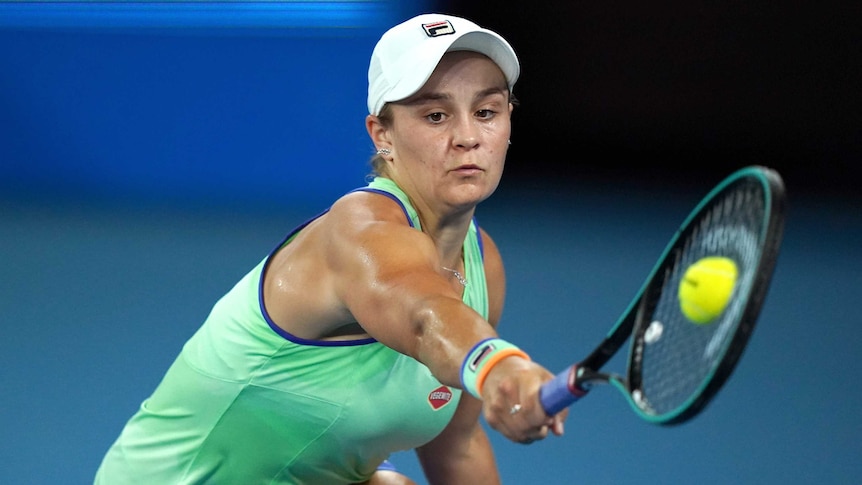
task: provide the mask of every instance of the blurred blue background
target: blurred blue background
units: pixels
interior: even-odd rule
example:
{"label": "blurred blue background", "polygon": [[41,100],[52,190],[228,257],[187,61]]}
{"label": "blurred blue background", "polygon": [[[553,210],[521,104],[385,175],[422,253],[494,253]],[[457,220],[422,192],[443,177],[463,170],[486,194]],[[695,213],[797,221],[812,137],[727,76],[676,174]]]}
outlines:
{"label": "blurred blue background", "polygon": [[[640,422],[613,390],[598,389],[572,409],[566,435],[529,446],[514,445],[491,433],[505,484],[856,484],[862,474],[860,360],[859,284],[862,280],[862,204],[859,195],[859,48],[852,34],[859,12],[836,5],[732,8],[696,3],[644,7],[633,2],[538,6],[513,13],[490,2],[403,2],[383,0],[362,2],[0,2],[0,283],[0,386],[0,483],[89,484],[104,452],[216,301],[293,227],[364,181],[372,148],[364,129],[367,60],[377,38],[391,25],[422,11],[443,10],[470,17],[508,37],[522,58],[524,74],[515,92],[520,99],[506,175],[498,192],[476,214],[501,247],[509,275],[508,299],[501,332],[551,369],[560,370],[592,349],[626,306],[679,223],[710,188],[733,169],[757,162],[783,172],[791,196],[785,242],[770,294],[753,338],[731,380],[702,415],[680,427],[662,428]],[[395,464],[422,484],[420,468],[410,453],[395,455]]]}

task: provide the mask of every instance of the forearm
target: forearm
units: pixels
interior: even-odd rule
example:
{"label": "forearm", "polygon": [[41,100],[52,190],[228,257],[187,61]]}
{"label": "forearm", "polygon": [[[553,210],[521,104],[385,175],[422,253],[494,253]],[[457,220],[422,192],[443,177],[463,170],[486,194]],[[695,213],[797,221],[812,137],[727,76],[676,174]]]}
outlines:
{"label": "forearm", "polygon": [[428,367],[436,378],[445,385],[461,388],[461,366],[470,350],[480,341],[497,336],[493,327],[477,313],[459,301],[448,298],[437,298],[433,301],[428,301],[414,312],[413,325],[416,330],[411,355]]}
{"label": "forearm", "polygon": [[483,428],[477,424],[475,430],[467,441],[460,443],[456,443],[446,440],[435,440],[416,451],[428,481],[429,485],[497,485],[501,483],[491,444]]}

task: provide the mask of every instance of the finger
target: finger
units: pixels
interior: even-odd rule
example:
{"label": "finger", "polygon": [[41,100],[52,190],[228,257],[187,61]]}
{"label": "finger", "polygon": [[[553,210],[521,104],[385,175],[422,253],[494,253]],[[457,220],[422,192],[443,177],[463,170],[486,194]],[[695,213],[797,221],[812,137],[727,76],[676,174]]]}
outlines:
{"label": "finger", "polygon": [[535,420],[535,413],[531,413],[527,407],[515,402],[509,407],[507,415],[502,418],[506,426],[513,437],[513,441],[524,444],[528,444],[540,440],[545,439],[549,433],[553,424],[553,420],[544,416],[537,424]]}
{"label": "finger", "polygon": [[544,439],[548,437],[550,427],[544,425],[538,430],[537,439]]}
{"label": "finger", "polygon": [[518,403],[515,404],[510,407],[509,413],[511,417],[521,412],[522,408],[522,405]]}
{"label": "finger", "polygon": [[562,436],[564,433],[564,420],[558,416],[554,418],[554,421],[551,427],[552,432],[557,436]]}
{"label": "finger", "polygon": [[564,433],[564,424],[566,419],[568,415],[568,408],[559,413],[547,419],[546,423],[550,428],[555,435],[560,436]]}

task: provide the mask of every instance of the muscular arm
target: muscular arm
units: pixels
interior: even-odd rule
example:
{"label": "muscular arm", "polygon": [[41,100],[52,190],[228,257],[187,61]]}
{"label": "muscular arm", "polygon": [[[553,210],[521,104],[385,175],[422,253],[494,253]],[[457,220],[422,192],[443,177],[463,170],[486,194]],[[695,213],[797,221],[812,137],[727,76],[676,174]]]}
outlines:
{"label": "muscular arm", "polygon": [[384,344],[425,364],[439,381],[447,385],[460,387],[460,364],[467,353],[478,340],[496,336],[494,328],[480,315],[462,302],[461,296],[441,272],[441,262],[434,241],[427,235],[408,226],[399,207],[384,197],[362,194],[366,203],[336,204],[328,216],[328,234],[322,239],[329,248],[325,251],[336,297],[350,314],[370,335]]}
{"label": "muscular arm", "polygon": [[[329,281],[335,299],[349,321],[357,321],[367,333],[382,343],[423,363],[442,384],[461,388],[460,370],[463,360],[475,344],[484,339],[497,336],[495,327],[463,302],[460,294],[440,270],[442,265],[435,242],[427,235],[408,226],[399,206],[386,198],[369,194],[357,194],[353,197],[375,198],[355,203],[344,203],[345,199],[334,205],[317,241],[325,247],[327,274],[321,276]],[[481,390],[483,402],[465,395],[474,404],[466,404],[456,420],[452,430],[453,442],[481,444],[477,449],[490,449],[478,423],[478,415],[481,409],[488,423],[513,441],[528,442],[544,438],[550,428],[559,435],[562,431],[561,419],[547,417],[538,402],[538,389],[542,382],[553,378],[553,374],[537,364],[518,357],[507,357],[492,367]],[[496,324],[502,311],[505,288],[501,258],[493,242],[485,235],[485,261],[489,295],[489,320]],[[516,416],[510,415],[509,410],[517,402],[524,410]],[[462,245],[466,232],[452,238]]]}
{"label": "muscular arm", "polygon": [[[484,429],[480,424],[479,417],[482,410],[482,402],[463,392],[458,407],[452,420],[444,431],[429,443],[417,450],[417,454],[430,485],[466,483],[480,485],[498,485],[500,480],[492,448]],[[499,251],[491,238],[483,232],[483,245],[485,249],[485,268],[489,299],[489,321],[495,329],[501,317],[505,296],[505,275]]]}

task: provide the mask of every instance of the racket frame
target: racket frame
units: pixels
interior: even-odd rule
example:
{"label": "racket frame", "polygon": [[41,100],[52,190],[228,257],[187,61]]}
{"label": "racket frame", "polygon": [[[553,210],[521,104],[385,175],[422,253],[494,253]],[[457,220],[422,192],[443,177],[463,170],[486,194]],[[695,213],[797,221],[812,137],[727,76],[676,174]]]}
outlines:
{"label": "racket frame", "polygon": [[[624,394],[632,408],[642,419],[655,424],[673,425],[685,422],[699,413],[729,378],[743,352],[752,333],[767,293],[776,262],[783,234],[785,203],[785,188],[780,175],[774,170],[761,166],[749,166],[732,173],[708,193],[689,214],[671,239],[637,294],[602,341],[587,357],[560,374],[542,389],[548,392],[548,401],[557,401],[550,405],[543,396],[542,401],[549,415],[555,414],[579,399],[597,384],[610,384]],[[769,218],[759,236],[763,243],[761,256],[755,269],[752,290],[743,305],[744,310],[733,336],[726,345],[720,363],[702,383],[689,399],[670,413],[656,414],[646,411],[636,396],[640,389],[640,367],[646,329],[650,323],[646,317],[652,315],[657,300],[648,296],[659,289],[663,280],[657,275],[668,270],[675,262],[674,253],[696,227],[693,222],[716,201],[716,197],[733,184],[747,178],[753,178],[761,182],[765,195],[764,215]],[[621,348],[632,337],[629,353],[626,376],[599,371]]]}

